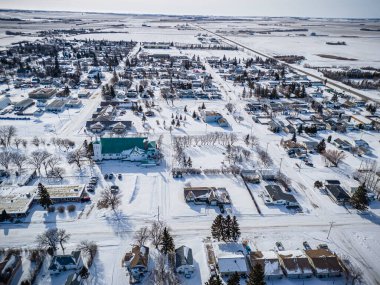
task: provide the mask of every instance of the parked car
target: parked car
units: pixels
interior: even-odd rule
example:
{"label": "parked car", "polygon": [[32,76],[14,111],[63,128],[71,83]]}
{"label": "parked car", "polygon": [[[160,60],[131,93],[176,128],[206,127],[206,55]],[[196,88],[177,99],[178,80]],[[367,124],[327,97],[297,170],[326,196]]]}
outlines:
{"label": "parked car", "polygon": [[119,186],[115,185],[113,185],[110,187],[111,193],[113,193],[114,194],[119,192]]}
{"label": "parked car", "polygon": [[221,204],[219,204],[219,208],[221,213],[224,213],[225,211],[224,206]]}
{"label": "parked car", "polygon": [[326,244],[319,244],[318,247],[318,249],[328,249],[328,245]]}
{"label": "parked car", "polygon": [[83,203],[86,202],[90,202],[91,200],[92,199],[88,196],[85,196],[81,198],[81,202]]}
{"label": "parked car", "polygon": [[285,249],[282,243],[280,242],[276,242],[276,247],[279,249],[277,250],[284,251]]}
{"label": "parked car", "polygon": [[111,172],[108,176],[108,177],[110,180],[114,178],[112,177],[114,177],[112,173]]}
{"label": "parked car", "polygon": [[311,250],[311,248],[307,241],[305,241],[304,240],[303,245],[306,251],[307,250]]}
{"label": "parked car", "polygon": [[104,179],[107,180],[108,178],[108,174],[104,174]]}
{"label": "parked car", "polygon": [[118,179],[121,180],[122,178],[122,174],[118,174]]}

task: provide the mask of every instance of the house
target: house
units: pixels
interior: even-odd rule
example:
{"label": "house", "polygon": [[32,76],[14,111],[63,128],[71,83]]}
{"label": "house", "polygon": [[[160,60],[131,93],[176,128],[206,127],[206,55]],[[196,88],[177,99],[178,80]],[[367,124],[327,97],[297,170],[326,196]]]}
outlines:
{"label": "house", "polygon": [[316,277],[320,278],[331,277],[335,277],[340,276],[343,270],[338,258],[336,254],[332,253],[329,249],[311,249],[309,250],[305,250],[305,253]]}
{"label": "house", "polygon": [[185,187],[184,190],[184,195],[186,203],[192,202],[195,204],[202,204],[213,205],[213,206],[225,204],[230,204],[231,202],[229,195],[226,188],[205,187]]}
{"label": "house", "polygon": [[47,100],[49,99],[57,93],[56,89],[50,88],[39,88],[30,92],[28,96],[32,99]]}
{"label": "house", "polygon": [[70,255],[54,255],[51,261],[50,265],[48,269],[50,274],[55,274],[59,273],[63,271],[70,270],[75,269],[73,270],[78,270],[83,266],[83,262],[81,256],[81,252],[79,251],[72,251]]}
{"label": "house", "polygon": [[236,272],[240,275],[246,275],[248,271],[246,260],[245,256],[242,254],[236,254],[232,255],[233,254],[225,256],[218,257],[218,266],[220,274],[224,277],[228,277]]}
{"label": "house", "polygon": [[283,277],[283,273],[281,268],[277,254],[273,251],[254,251],[256,252],[251,252],[248,259],[251,267],[252,268],[258,263],[261,265],[264,271],[265,277],[267,279],[280,279]]}
{"label": "house", "polygon": [[14,278],[22,263],[22,259],[21,256],[13,253],[8,253],[5,257],[0,263],[0,284],[2,285],[6,285],[13,284]]}
{"label": "house", "polygon": [[344,189],[338,184],[326,184],[325,187],[327,193],[333,201],[340,205],[344,205],[346,203],[350,201],[350,197]]}
{"label": "house", "polygon": [[122,265],[128,270],[135,280],[139,281],[144,276],[148,269],[149,261],[149,248],[145,246],[134,246],[131,251],[126,253],[122,261]]}
{"label": "house", "polygon": [[35,104],[33,100],[29,98],[25,99],[24,99],[14,104],[14,110],[18,112],[21,112],[25,110],[34,104]]}
{"label": "house", "polygon": [[296,250],[292,251],[279,251],[278,253],[279,261],[285,275],[289,278],[295,279],[312,278],[313,274],[312,268],[306,255],[300,250]]}
{"label": "house", "polygon": [[89,91],[85,90],[80,90],[78,93],[78,98],[89,98],[91,94]]}
{"label": "house", "polygon": [[340,139],[341,138],[338,138],[334,140],[333,143],[336,146],[340,149],[347,151],[351,151],[352,147],[352,146],[348,141]]}
{"label": "house", "polygon": [[202,119],[207,123],[218,123],[220,127],[229,127],[229,125],[226,119],[218,112],[214,111],[202,110],[201,113]]}
{"label": "house", "polygon": [[78,99],[71,99],[69,100],[65,103],[65,106],[68,108],[80,108],[82,105],[82,101]]}
{"label": "house", "polygon": [[0,110],[2,110],[7,107],[7,106],[11,104],[11,100],[7,97],[4,96],[0,98]]}
{"label": "house", "polygon": [[299,207],[299,203],[298,202],[293,195],[283,192],[279,186],[277,185],[266,185],[265,188],[266,191],[263,196],[264,201],[266,204],[279,205],[285,205],[288,207]]}
{"label": "house", "polygon": [[175,250],[175,262],[176,272],[180,274],[184,274],[185,278],[190,278],[192,273],[194,272],[194,268],[193,259],[192,249],[186,246],[181,246]]}
{"label": "house", "polygon": [[132,128],[132,122],[130,121],[95,121],[91,120],[93,121],[87,121],[86,124],[86,130],[91,132],[94,133],[101,133],[104,131],[109,131],[114,133],[119,134],[123,133]]}
{"label": "house", "polygon": [[274,119],[273,119],[268,123],[269,127],[269,131],[270,130],[275,133],[281,132],[283,127],[281,123],[278,121]]}
{"label": "house", "polygon": [[145,137],[125,137],[121,138],[101,138],[93,143],[94,153],[94,160],[99,161],[106,159],[119,159],[131,161],[135,161],[142,162],[148,160],[153,160],[157,153],[156,144],[154,141],[150,141]]}
{"label": "house", "polygon": [[46,105],[45,110],[51,112],[63,112],[65,108],[66,102],[66,100],[61,100],[57,99]]}

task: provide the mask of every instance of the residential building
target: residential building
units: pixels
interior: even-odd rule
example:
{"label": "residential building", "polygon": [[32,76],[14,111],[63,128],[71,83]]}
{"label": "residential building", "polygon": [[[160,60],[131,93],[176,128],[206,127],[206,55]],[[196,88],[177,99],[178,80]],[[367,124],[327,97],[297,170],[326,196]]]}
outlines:
{"label": "residential building", "polygon": [[216,205],[226,204],[230,204],[231,202],[229,195],[226,188],[205,187],[185,187],[184,190],[184,195],[186,203],[192,202],[195,204],[206,204],[215,206]]}
{"label": "residential building", "polygon": [[332,277],[336,277],[341,275],[343,271],[342,267],[340,263],[339,259],[336,254],[332,253],[329,249],[312,249],[310,250],[305,250],[305,253],[311,265],[314,272],[315,276],[319,278]]}
{"label": "residential building", "polygon": [[122,265],[128,270],[133,277],[134,279],[138,281],[142,279],[145,274],[148,270],[149,260],[149,248],[145,246],[134,246],[131,251],[126,253],[122,261]]}
{"label": "residential building", "polygon": [[265,203],[267,204],[280,205],[284,205],[290,207],[299,207],[299,203],[298,202],[292,194],[287,193],[283,192],[281,188],[277,185],[266,185],[265,188],[266,192],[265,190],[263,197]]}
{"label": "residential building", "polygon": [[278,257],[276,252],[272,251],[254,251],[256,252],[251,252],[249,255],[249,262],[252,269],[256,264],[260,264],[262,267],[264,271],[265,277],[267,279],[281,279],[283,276],[283,272],[280,265]]}
{"label": "residential building", "polygon": [[299,279],[308,278],[312,278],[313,274],[312,268],[306,255],[300,250],[295,250],[293,251],[279,251],[278,253],[279,261],[285,275],[289,278]]}
{"label": "residential building", "polygon": [[79,251],[72,251],[70,255],[54,255],[51,261],[50,265],[48,269],[50,274],[55,274],[59,273],[63,271],[75,269],[75,270],[79,270],[83,265],[83,262],[81,256],[81,252]]}
{"label": "residential building", "polygon": [[193,272],[194,274],[194,263],[193,258],[192,249],[186,246],[181,246],[175,250],[175,260],[176,272],[180,274],[183,274],[186,278],[190,278],[192,274]]}

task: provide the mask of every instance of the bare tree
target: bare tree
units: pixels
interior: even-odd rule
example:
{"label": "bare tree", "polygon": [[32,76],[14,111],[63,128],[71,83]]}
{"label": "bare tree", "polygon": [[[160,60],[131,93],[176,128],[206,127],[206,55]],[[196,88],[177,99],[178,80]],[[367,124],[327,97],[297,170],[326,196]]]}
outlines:
{"label": "bare tree", "polygon": [[13,153],[12,156],[12,161],[18,168],[18,172],[21,173],[23,165],[25,165],[28,159],[27,158],[24,154],[18,153]]}
{"label": "bare tree", "polygon": [[64,249],[65,249],[63,245],[64,244],[68,242],[70,238],[71,235],[67,233],[65,229],[58,229],[57,234],[57,239],[61,247],[63,253],[64,255]]}
{"label": "bare tree", "polygon": [[8,151],[2,151],[4,152],[0,152],[0,165],[3,166],[8,172],[9,167],[12,162],[12,153]]}
{"label": "bare tree", "polygon": [[61,167],[56,166],[54,167],[48,171],[47,175],[48,177],[63,179],[63,175],[66,173],[65,169]]}
{"label": "bare tree", "polygon": [[15,137],[13,141],[15,146],[16,146],[16,147],[18,151],[19,147],[22,143],[23,139],[16,137]]}
{"label": "bare tree", "polygon": [[47,249],[52,249],[50,250],[56,251],[57,249],[57,245],[59,241],[57,233],[59,231],[55,228],[54,228],[46,230],[44,233],[38,235],[36,239],[36,241],[39,247]]}
{"label": "bare tree", "polygon": [[38,172],[39,175],[41,175],[41,167],[44,161],[50,157],[51,155],[50,153],[44,150],[37,150],[32,152],[29,159],[29,163],[35,167]]}
{"label": "bare tree", "polygon": [[136,244],[140,246],[140,247],[144,245],[149,238],[150,236],[150,232],[148,227],[141,227],[134,235],[134,240]]}
{"label": "bare tree", "polygon": [[326,150],[323,154],[323,155],[327,161],[328,160],[333,166],[337,167],[339,164],[339,163],[343,161],[347,156],[344,151],[332,150]]}
{"label": "bare tree", "polygon": [[162,239],[162,235],[165,227],[166,227],[166,224],[164,222],[160,221],[155,221],[151,224],[150,231],[150,238],[152,243],[156,248],[157,249],[160,244]]}
{"label": "bare tree", "polygon": [[262,164],[266,167],[272,166],[273,162],[271,158],[268,153],[259,147],[257,147],[257,153],[260,160]]}
{"label": "bare tree", "polygon": [[81,149],[78,149],[68,153],[67,155],[67,159],[69,164],[76,164],[79,169],[81,170],[81,165],[83,158],[86,158],[86,152]]}
{"label": "bare tree", "polygon": [[180,284],[179,280],[174,271],[172,266],[168,266],[167,262],[167,259],[165,255],[161,253],[157,253],[157,254],[154,258],[154,263],[155,265],[151,275],[150,276],[150,280],[151,284],[158,285],[178,285]]}
{"label": "bare tree", "polygon": [[32,139],[31,143],[38,148],[40,144],[40,141],[38,137],[36,136]]}
{"label": "bare tree", "polygon": [[13,126],[1,126],[0,129],[0,144],[4,145],[6,147],[10,146],[12,140],[16,135],[17,132],[15,127]]}
{"label": "bare tree", "polygon": [[98,209],[106,208],[110,208],[115,212],[117,207],[121,204],[121,196],[118,194],[112,192],[111,189],[107,188],[101,192],[100,198],[98,201],[97,205]]}
{"label": "bare tree", "polygon": [[22,142],[23,147],[26,148],[28,143],[27,140],[23,139]]}
{"label": "bare tree", "polygon": [[98,249],[98,248],[97,244],[93,241],[92,241],[85,240],[81,241],[77,248],[77,249],[81,251],[83,255],[87,257],[87,266],[90,267],[97,253]]}

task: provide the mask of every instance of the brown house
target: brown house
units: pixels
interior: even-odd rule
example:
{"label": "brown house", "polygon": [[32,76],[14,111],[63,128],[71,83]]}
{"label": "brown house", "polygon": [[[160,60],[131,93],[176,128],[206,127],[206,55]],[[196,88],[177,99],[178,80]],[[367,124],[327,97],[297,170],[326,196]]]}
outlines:
{"label": "brown house", "polygon": [[343,271],[338,258],[334,253],[327,249],[313,249],[311,250],[305,250],[305,253],[313,269],[314,274],[319,278],[330,277],[335,277],[340,276]]}

